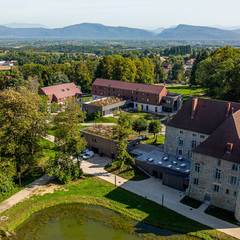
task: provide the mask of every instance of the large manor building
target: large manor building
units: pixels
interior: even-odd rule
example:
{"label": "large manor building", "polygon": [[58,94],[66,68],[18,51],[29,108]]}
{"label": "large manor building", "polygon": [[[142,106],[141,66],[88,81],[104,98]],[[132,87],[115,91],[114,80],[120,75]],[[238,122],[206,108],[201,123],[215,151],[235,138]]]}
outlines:
{"label": "large manor building", "polygon": [[240,193],[239,189],[240,181],[240,104],[238,103],[199,98],[190,98],[183,106],[173,119],[167,124],[165,141],[164,152],[187,158],[191,160],[191,169],[189,182],[189,186],[186,193],[191,197],[206,203],[231,211],[235,212],[235,217],[240,221]]}

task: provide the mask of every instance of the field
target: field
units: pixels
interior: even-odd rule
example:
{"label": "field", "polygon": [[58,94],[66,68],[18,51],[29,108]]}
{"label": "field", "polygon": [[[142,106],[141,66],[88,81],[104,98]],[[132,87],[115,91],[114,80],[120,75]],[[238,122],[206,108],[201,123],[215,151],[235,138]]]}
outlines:
{"label": "field", "polygon": [[168,91],[173,93],[184,94],[184,103],[190,96],[195,97],[203,97],[204,95],[204,89],[200,87],[194,87],[183,85],[179,85],[177,86],[171,86],[167,87]]}

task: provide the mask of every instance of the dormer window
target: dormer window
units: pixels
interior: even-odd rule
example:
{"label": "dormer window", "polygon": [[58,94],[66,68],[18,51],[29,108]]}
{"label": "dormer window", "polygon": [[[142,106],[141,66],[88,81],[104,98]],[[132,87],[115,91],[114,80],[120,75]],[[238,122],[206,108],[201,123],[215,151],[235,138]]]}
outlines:
{"label": "dormer window", "polygon": [[67,91],[70,91],[69,87],[68,89],[67,87]]}
{"label": "dormer window", "polygon": [[61,88],[62,92],[66,91],[63,89],[62,89]]}
{"label": "dormer window", "polygon": [[233,146],[233,143],[227,143],[227,148],[226,152],[227,154],[231,154]]}

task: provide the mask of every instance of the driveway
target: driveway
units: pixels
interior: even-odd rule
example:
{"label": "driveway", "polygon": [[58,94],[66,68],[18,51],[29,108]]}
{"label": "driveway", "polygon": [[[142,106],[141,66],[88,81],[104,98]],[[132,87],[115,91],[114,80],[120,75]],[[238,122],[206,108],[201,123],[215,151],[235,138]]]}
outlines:
{"label": "driveway", "polygon": [[[204,211],[209,205],[203,204],[197,209],[193,209],[190,207],[179,202],[185,195],[185,193],[175,189],[162,185],[162,181],[158,179],[152,177],[148,179],[140,181],[129,181],[117,176],[116,179],[116,185],[121,187],[136,194],[149,199],[161,205],[162,203],[162,198],[164,198],[164,206],[178,213],[212,228],[220,231],[237,238],[240,239],[240,228],[235,225],[229,223],[209,215],[205,214]],[[94,157],[86,161],[82,161],[82,168],[85,173],[89,173],[102,179],[115,184],[115,175],[109,173],[104,170],[105,165],[111,162],[111,159],[105,157],[101,158],[96,153]],[[147,151],[151,149],[145,149]]]}

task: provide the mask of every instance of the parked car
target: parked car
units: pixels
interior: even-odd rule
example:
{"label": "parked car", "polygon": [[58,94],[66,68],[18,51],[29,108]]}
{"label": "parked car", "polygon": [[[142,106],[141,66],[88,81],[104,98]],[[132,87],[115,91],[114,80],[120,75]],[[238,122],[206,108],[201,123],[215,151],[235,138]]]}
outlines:
{"label": "parked car", "polygon": [[90,151],[89,149],[85,149],[82,154],[80,154],[81,157],[85,155],[86,153]]}
{"label": "parked car", "polygon": [[89,151],[85,153],[82,157],[84,159],[88,159],[94,156],[94,152],[93,151]]}
{"label": "parked car", "polygon": [[148,157],[150,158],[147,158],[148,163],[149,162],[153,162],[154,160],[155,159]]}

